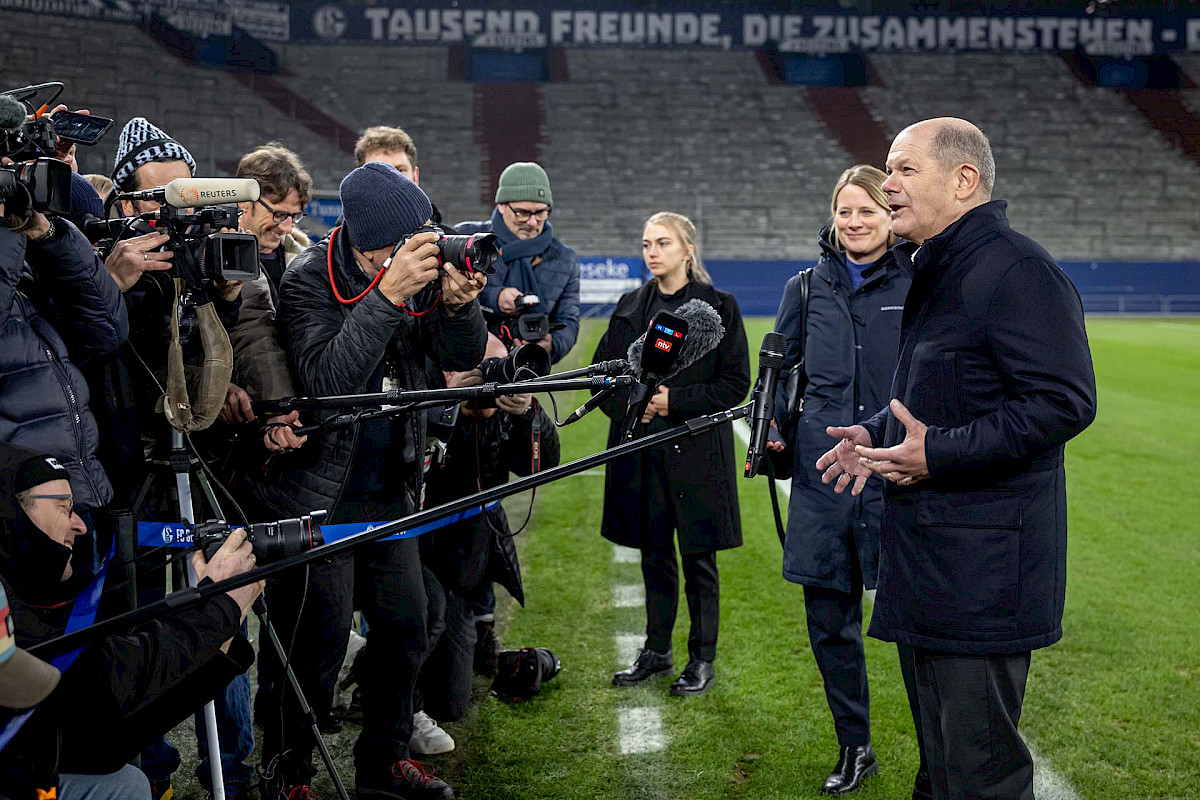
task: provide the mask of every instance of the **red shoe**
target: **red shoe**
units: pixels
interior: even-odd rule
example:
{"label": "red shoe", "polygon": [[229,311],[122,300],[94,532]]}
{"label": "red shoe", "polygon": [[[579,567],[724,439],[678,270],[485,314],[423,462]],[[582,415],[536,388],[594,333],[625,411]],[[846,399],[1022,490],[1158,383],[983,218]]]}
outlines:
{"label": "red shoe", "polygon": [[453,800],[455,795],[451,787],[443,781],[435,777],[433,767],[411,759],[403,759],[393,763],[387,771],[368,775],[368,781],[364,781],[361,774],[356,775],[358,782],[355,793],[360,800],[373,800],[386,798],[388,800]]}

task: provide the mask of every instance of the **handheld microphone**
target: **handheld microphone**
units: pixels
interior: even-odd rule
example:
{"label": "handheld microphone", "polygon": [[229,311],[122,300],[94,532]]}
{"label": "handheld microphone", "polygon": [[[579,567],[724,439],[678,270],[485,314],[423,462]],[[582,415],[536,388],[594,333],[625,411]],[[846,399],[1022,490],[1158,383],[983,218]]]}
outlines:
{"label": "handheld microphone", "polygon": [[744,474],[745,478],[757,475],[762,457],[765,452],[773,410],[773,403],[780,370],[784,367],[786,342],[783,334],[773,331],[764,335],[759,355],[759,377],[753,395],[753,404],[751,412],[751,433]]}
{"label": "handheld microphone", "polygon": [[[718,312],[707,302],[695,298],[678,307],[673,314],[659,312],[652,321],[646,334],[634,342],[628,350],[628,359],[639,381],[634,387],[624,422],[622,438],[626,441],[638,438],[648,426],[640,422],[656,385],[688,368],[717,347],[724,336],[725,331]],[[679,342],[675,334],[682,329],[683,337],[678,347],[664,347],[666,343]]]}
{"label": "handheld microphone", "polygon": [[13,132],[20,131],[27,117],[26,108],[22,103],[11,96],[6,94],[0,94],[0,131]]}
{"label": "handheld microphone", "polygon": [[178,209],[216,205],[227,205],[236,203],[257,201],[261,195],[259,184],[255,179],[223,178],[178,178],[161,187],[120,194],[118,199],[152,201],[166,204]]}

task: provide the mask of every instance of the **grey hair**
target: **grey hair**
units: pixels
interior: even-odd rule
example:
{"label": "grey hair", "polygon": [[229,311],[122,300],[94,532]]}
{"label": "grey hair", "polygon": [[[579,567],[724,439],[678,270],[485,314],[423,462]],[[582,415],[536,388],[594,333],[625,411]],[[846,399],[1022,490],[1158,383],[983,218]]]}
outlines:
{"label": "grey hair", "polygon": [[15,498],[22,509],[27,511],[33,504],[33,488],[16,493]]}
{"label": "grey hair", "polygon": [[937,127],[930,140],[931,153],[939,164],[951,170],[961,164],[972,164],[980,173],[980,185],[985,197],[990,199],[995,182],[996,172],[995,162],[988,138],[975,126],[968,125],[942,124]]}

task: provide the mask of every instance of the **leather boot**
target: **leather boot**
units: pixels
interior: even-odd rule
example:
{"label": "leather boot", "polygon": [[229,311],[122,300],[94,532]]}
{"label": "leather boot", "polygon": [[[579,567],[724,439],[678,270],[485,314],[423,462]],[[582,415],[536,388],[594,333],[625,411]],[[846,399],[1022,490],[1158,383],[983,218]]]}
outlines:
{"label": "leather boot", "polygon": [[633,686],[641,683],[655,675],[673,670],[673,660],[671,652],[659,653],[647,648],[643,648],[632,666],[613,675],[612,683],[616,686]]}
{"label": "leather boot", "polygon": [[866,778],[877,773],[879,768],[872,746],[868,744],[860,746],[845,746],[840,748],[840,756],[834,771],[826,780],[821,790],[822,794],[839,795],[856,792]]}

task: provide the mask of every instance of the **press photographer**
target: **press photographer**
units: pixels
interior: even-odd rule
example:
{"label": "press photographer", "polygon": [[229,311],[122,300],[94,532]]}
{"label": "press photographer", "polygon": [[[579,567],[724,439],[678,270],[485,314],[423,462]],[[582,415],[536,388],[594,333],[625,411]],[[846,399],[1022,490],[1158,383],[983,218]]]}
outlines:
{"label": "press photographer", "polygon": [[[58,796],[64,799],[149,796],[146,777],[127,764],[149,741],[165,733],[218,693],[254,659],[249,643],[238,635],[239,625],[263,586],[259,582],[220,595],[196,607],[172,613],[85,647],[74,662],[54,661],[64,673],[57,688],[23,721],[6,714],[0,721],[4,734],[16,734],[0,754],[0,794],[15,799]],[[0,444],[0,571],[22,647],[29,647],[64,633],[69,618],[89,604],[86,583],[71,575],[71,544],[86,528],[75,509],[72,489],[65,470],[54,458],[20,447]],[[193,562],[202,584],[244,574],[255,565],[253,551],[242,530],[231,535],[209,561],[197,552]]]}
{"label": "press photographer", "polygon": [[[491,595],[493,582],[500,584],[523,606],[524,600],[520,568],[512,532],[504,508],[498,507],[419,537],[423,563],[437,576],[430,603],[443,608],[444,630],[422,668],[420,688],[425,710],[435,718],[454,721],[464,714],[470,701],[477,634],[474,607],[483,595]],[[429,505],[434,506],[508,482],[510,473],[523,476],[559,465],[560,441],[552,421],[528,393],[510,396],[498,396],[490,408],[471,401],[460,405],[456,421],[447,439],[445,458],[441,466],[429,475]],[[445,374],[448,387],[479,385],[485,381],[481,370]],[[508,350],[496,336],[488,335],[487,361],[508,358]],[[493,633],[488,647],[495,674],[496,642]]]}
{"label": "press photographer", "polygon": [[[340,185],[346,222],[295,260],[282,278],[278,320],[299,392],[313,396],[427,388],[426,358],[447,370],[467,370],[478,364],[484,353],[486,329],[476,297],[487,281],[483,273],[461,271],[438,246],[438,234],[416,231],[429,221],[432,206],[422,191],[390,165],[373,162],[353,170]],[[356,781],[359,797],[453,797],[451,789],[408,758],[413,719],[412,694],[427,641],[427,602],[415,540],[384,541],[310,567],[308,577],[288,574],[270,584],[267,592],[279,637],[286,642],[296,635],[291,664],[318,718],[327,717],[347,642],[355,597],[371,625],[371,645],[359,672],[364,704],[363,728],[355,748]],[[272,461],[265,480],[275,508],[293,517],[316,509],[328,510],[331,523],[393,520],[421,506],[424,482],[421,466],[425,445],[424,414],[400,414],[342,429],[327,430],[285,460]],[[270,798],[310,783],[312,738],[289,690],[284,697],[272,697],[266,707],[283,709],[283,726],[276,714],[265,714],[263,763]],[[270,685],[283,687],[277,675]]]}
{"label": "press photographer", "polygon": [[554,199],[545,169],[535,162],[517,162],[506,167],[499,178],[495,209],[490,220],[460,223],[454,227],[461,233],[492,232],[498,237],[503,253],[495,275],[482,293],[481,302],[490,315],[490,328],[499,335],[504,327],[515,332],[518,319],[530,310],[518,309],[518,299],[536,295],[538,308],[532,313],[543,314],[554,329],[549,329],[538,339],[513,337],[522,342],[537,343],[549,352],[553,363],[561,361],[575,344],[579,328],[579,260],[576,252],[556,238],[549,220]]}

